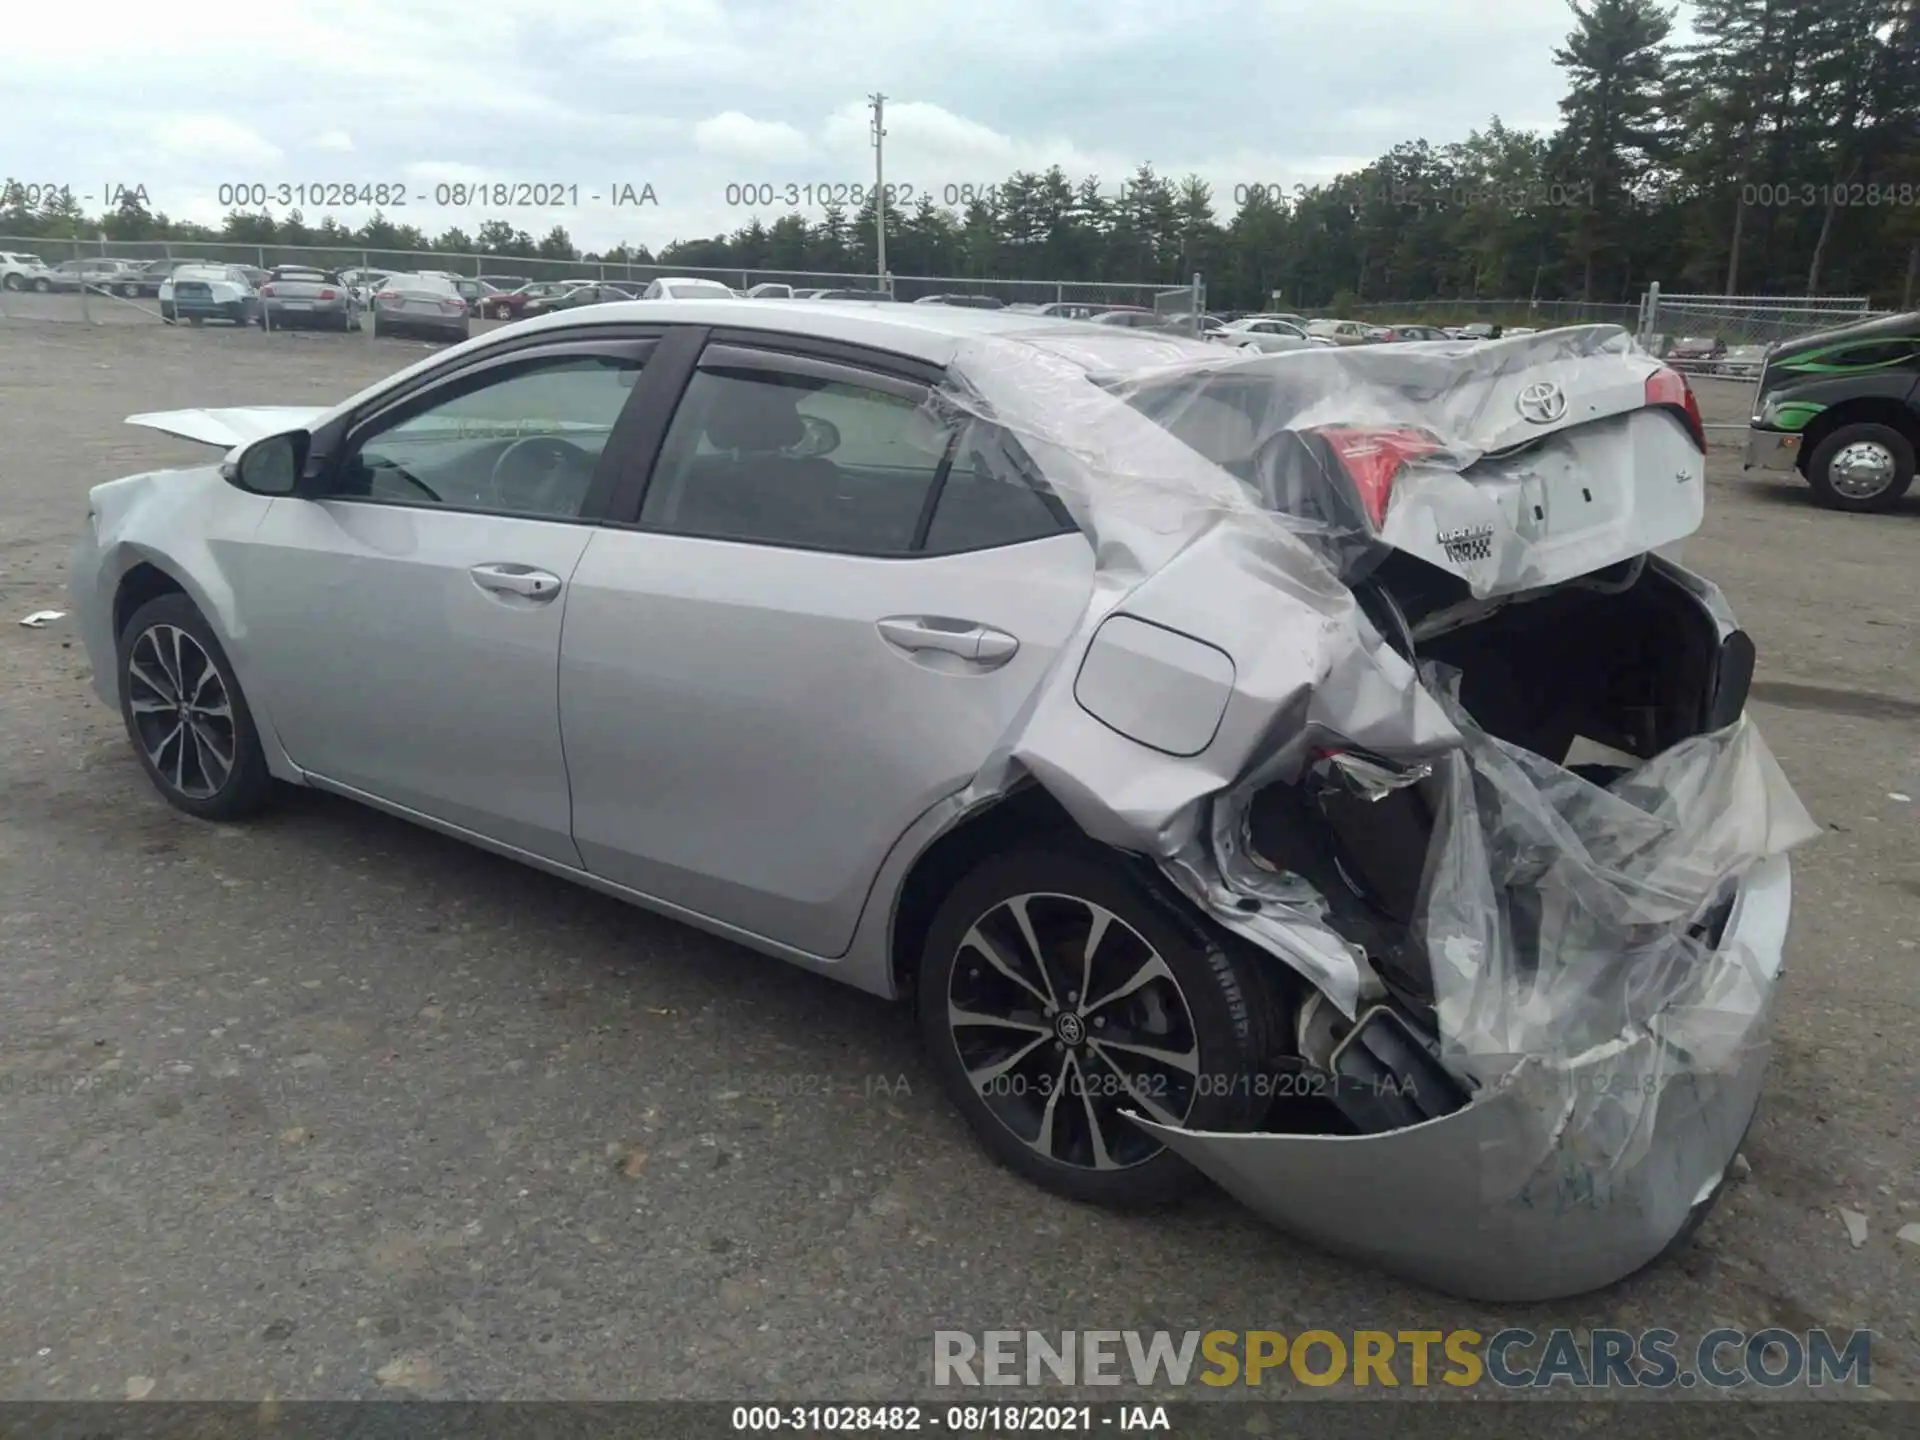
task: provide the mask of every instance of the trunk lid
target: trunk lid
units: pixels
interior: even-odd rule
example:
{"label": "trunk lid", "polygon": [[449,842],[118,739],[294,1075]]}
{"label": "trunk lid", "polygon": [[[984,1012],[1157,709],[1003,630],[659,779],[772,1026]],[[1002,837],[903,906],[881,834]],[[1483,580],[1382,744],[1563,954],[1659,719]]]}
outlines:
{"label": "trunk lid", "polygon": [[263,406],[219,409],[192,409],[129,415],[125,423],[228,449],[270,436],[307,428],[327,411],[321,407],[273,407]]}
{"label": "trunk lid", "polygon": [[[1560,584],[1674,544],[1697,530],[1704,513],[1704,455],[1683,412],[1684,381],[1611,326],[1587,326],[1489,342],[1442,342],[1253,356],[1120,383],[1132,403],[1188,444],[1253,485],[1274,508],[1298,516],[1329,541],[1344,572],[1380,543],[1455,575],[1479,598]],[[1650,401],[1649,380],[1669,386],[1663,401]]]}

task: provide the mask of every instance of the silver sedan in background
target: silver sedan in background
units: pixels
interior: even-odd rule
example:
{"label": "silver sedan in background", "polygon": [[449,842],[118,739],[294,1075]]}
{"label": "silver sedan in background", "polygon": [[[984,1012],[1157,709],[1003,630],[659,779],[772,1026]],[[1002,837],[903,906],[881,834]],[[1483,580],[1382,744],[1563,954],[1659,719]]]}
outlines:
{"label": "silver sedan in background", "polygon": [[457,282],[439,274],[389,274],[371,297],[372,334],[376,337],[399,335],[423,336],[460,342],[470,336],[469,300],[460,293]]}
{"label": "silver sedan in background", "polygon": [[282,266],[273,268],[258,291],[261,324],[268,329],[317,328],[348,331],[360,329],[362,304],[352,288],[338,274],[308,266]]}
{"label": "silver sedan in background", "polygon": [[1254,316],[1228,322],[1210,333],[1208,337],[1213,343],[1228,345],[1243,351],[1273,353],[1321,348],[1303,329],[1284,320]]}

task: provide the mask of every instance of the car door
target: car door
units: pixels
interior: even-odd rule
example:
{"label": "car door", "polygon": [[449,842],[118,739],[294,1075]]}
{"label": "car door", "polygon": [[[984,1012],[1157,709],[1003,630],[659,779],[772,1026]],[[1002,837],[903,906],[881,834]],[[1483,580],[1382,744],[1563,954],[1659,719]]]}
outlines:
{"label": "car door", "polygon": [[655,340],[637,335],[560,339],[474,359],[314,440],[332,450],[310,468],[300,497],[275,500],[236,568],[250,684],[260,685],[282,743],[295,764],[322,780],[553,860],[577,865],[555,696],[561,629],[571,581],[625,444],[622,426]]}
{"label": "car door", "polygon": [[677,409],[658,415],[659,456],[591,539],[573,579],[560,665],[561,722],[574,794],[574,839],[589,870],[667,904],[820,957],[844,954],[886,852],[921,813],[968,782],[1005,732],[1083,613],[1092,583],[1092,551],[1007,438],[980,426],[941,426],[923,409],[930,377],[907,362],[764,336],[683,331],[673,342],[689,371]]}

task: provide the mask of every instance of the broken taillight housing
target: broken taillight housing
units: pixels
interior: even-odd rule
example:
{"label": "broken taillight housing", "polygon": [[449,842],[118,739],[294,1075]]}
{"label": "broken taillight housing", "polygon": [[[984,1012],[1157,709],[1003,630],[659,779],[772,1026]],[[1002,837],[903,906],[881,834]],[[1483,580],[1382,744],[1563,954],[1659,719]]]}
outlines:
{"label": "broken taillight housing", "polygon": [[1327,442],[1349,476],[1376,531],[1383,524],[1395,482],[1408,463],[1438,452],[1443,447],[1431,432],[1407,427],[1322,427],[1315,432]]}
{"label": "broken taillight housing", "polygon": [[1694,443],[1704,454],[1706,447],[1703,418],[1697,399],[1684,375],[1676,369],[1664,366],[1648,377],[1645,384],[1645,403],[1649,406],[1665,407],[1676,411],[1683,420]]}

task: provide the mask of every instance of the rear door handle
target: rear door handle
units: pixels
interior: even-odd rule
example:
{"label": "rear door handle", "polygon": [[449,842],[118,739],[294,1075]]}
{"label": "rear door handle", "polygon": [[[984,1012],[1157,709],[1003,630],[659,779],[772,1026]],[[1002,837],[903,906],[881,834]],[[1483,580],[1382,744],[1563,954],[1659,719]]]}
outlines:
{"label": "rear door handle", "polygon": [[985,668],[996,668],[1011,659],[1019,649],[1018,638],[999,629],[969,621],[932,616],[895,616],[877,621],[877,629],[888,642],[908,652],[939,651],[955,655]]}
{"label": "rear door handle", "polygon": [[510,595],[541,603],[548,602],[559,592],[561,585],[559,577],[549,572],[522,565],[502,563],[490,563],[471,567],[469,575],[481,589],[495,594]]}

